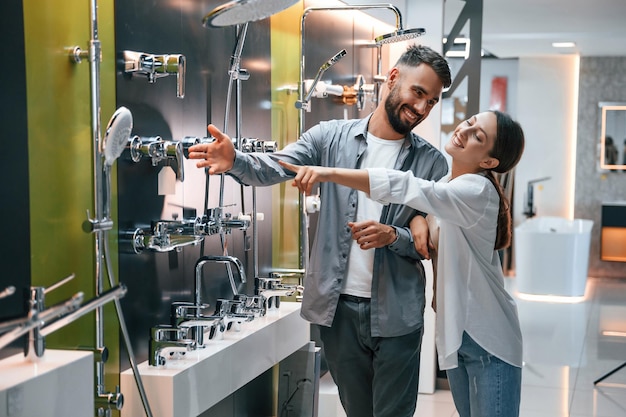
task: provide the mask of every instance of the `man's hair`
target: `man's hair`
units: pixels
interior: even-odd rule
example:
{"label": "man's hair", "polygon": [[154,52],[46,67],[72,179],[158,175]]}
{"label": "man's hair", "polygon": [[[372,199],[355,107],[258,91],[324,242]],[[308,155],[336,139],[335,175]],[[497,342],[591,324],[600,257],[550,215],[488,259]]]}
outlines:
{"label": "man's hair", "polygon": [[430,66],[435,72],[442,83],[444,88],[450,87],[451,83],[451,72],[448,63],[442,55],[427,46],[412,44],[407,49],[401,56],[396,63],[396,66],[402,65],[415,67],[423,63]]}

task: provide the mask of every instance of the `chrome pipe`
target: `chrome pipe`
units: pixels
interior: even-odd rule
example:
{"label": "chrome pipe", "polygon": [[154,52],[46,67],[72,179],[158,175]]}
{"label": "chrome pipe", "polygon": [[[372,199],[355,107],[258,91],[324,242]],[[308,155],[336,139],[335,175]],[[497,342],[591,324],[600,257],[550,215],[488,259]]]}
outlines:
{"label": "chrome pipe", "polygon": [[23,323],[14,328],[10,331],[0,336],[0,349],[1,349],[16,340],[30,331],[41,326],[44,322],[35,316],[23,319]]}
{"label": "chrome pipe", "polygon": [[[147,417],[152,417],[152,413],[142,381],[136,361],[127,327],[124,318],[119,297],[114,299],[115,305],[115,309],[120,327],[123,337],[136,384]],[[105,244],[104,248],[105,252],[106,267],[108,272],[109,283],[113,288],[114,284],[114,280],[112,272],[112,267],[110,261],[108,239],[104,239]],[[118,391],[115,399],[121,395]],[[123,402],[123,397],[121,401]]]}
{"label": "chrome pipe", "polygon": [[126,294],[127,290],[123,284],[121,284],[116,287],[104,292],[100,295],[93,298],[71,313],[66,315],[59,319],[43,327],[40,332],[44,337],[64,327],[88,313],[102,307],[109,302],[122,297]]}
{"label": "chrome pipe", "polygon": [[[300,59],[300,70],[298,86],[298,102],[304,101],[305,67],[305,23],[307,15],[315,11],[336,11],[359,10],[381,8],[389,9],[395,14],[396,20],[396,31],[403,30],[402,21],[402,17],[399,9],[394,5],[387,3],[373,4],[360,4],[341,6],[329,7],[319,6],[309,7],[304,10],[301,19],[300,36],[301,40]],[[306,213],[304,197],[301,193],[299,196],[299,203],[302,208],[300,215],[300,255],[299,266],[306,271],[308,268],[309,247],[308,214]],[[304,133],[304,117],[306,109],[302,105],[299,109],[298,128],[298,138]]]}
{"label": "chrome pipe", "polygon": [[[80,292],[74,295],[71,299],[42,311],[31,310],[28,317],[16,320],[10,322],[11,330],[0,337],[0,349],[11,343],[18,338],[32,330],[38,329],[43,326],[48,322],[77,309],[82,301],[84,293]],[[40,329],[39,336],[45,336]],[[28,351],[32,350],[29,347]]]}

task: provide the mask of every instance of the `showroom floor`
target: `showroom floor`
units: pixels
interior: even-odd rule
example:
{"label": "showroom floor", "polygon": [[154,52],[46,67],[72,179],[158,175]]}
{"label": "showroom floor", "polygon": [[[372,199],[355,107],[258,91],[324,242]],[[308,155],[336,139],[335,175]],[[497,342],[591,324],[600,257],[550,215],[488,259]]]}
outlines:
{"label": "showroom floor", "polygon": [[[594,386],[594,382],[626,362],[626,279],[589,279],[585,297],[577,303],[565,303],[560,300],[549,301],[520,298],[515,289],[515,278],[507,278],[508,289],[516,297],[524,340],[524,362],[522,396],[520,417],[626,417],[626,365]],[[433,394],[419,394],[416,417],[458,417],[449,390],[439,389]],[[329,401],[336,389],[328,373],[322,379],[320,390],[320,416],[346,417],[338,401]]]}

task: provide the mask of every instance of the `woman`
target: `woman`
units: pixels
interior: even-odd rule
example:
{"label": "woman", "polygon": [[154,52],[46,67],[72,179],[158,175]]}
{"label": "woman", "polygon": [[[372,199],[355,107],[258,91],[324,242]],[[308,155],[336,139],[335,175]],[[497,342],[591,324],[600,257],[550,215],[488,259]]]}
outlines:
{"label": "woman", "polygon": [[365,170],[296,166],[285,163],[284,167],[297,173],[293,185],[308,193],[315,182],[334,182],[369,193],[370,198],[386,203],[400,203],[434,215],[439,223],[436,302],[437,307],[436,336],[440,369],[446,370],[455,405],[461,417],[518,416],[521,390],[522,338],[515,302],[505,289],[498,250],[510,245],[512,224],[509,205],[494,174],[508,172],[519,162],[524,148],[524,136],[521,126],[504,112],[488,111],[476,115],[458,125],[445,149],[452,158],[450,174],[437,182],[422,180],[406,172],[373,168]]}

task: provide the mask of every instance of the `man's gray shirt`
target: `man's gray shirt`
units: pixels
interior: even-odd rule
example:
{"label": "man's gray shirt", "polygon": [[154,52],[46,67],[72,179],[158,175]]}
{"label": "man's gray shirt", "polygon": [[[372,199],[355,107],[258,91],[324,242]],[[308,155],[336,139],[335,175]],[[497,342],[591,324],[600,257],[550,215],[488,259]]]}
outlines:
{"label": "man's gray shirt", "polygon": [[[420,212],[402,205],[391,204],[383,207],[380,222],[395,227],[399,238],[392,244],[375,250],[371,294],[371,331],[373,337],[391,337],[405,335],[423,326],[423,315],[425,307],[425,275],[421,257],[415,249],[408,225],[410,220]],[[327,326],[332,325],[343,281],[348,274],[348,260],[352,237],[348,223],[356,219],[357,191],[334,183],[321,183],[320,188],[321,206],[305,280],[301,316],[312,323]],[[298,165],[310,165],[349,168],[359,168],[362,156],[367,146],[366,137],[369,117],[356,120],[333,120],[320,123],[304,133],[299,140],[274,153],[254,153],[248,154],[237,151],[233,168],[227,173],[243,184],[257,186],[271,185],[291,179],[295,174],[282,168],[276,161],[282,160]],[[411,132],[405,139],[394,168],[404,171],[412,171],[416,177],[438,181],[448,170],[446,159],[435,147]]]}

